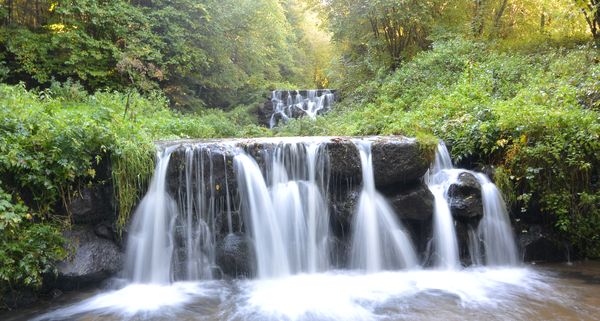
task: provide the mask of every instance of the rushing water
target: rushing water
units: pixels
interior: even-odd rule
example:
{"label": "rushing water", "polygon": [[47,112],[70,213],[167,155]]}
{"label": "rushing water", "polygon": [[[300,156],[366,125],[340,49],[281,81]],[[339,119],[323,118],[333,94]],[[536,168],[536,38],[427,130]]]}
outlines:
{"label": "rushing water", "polygon": [[397,219],[395,214],[383,196],[376,191],[374,179],[371,148],[371,141],[357,141],[362,167],[363,186],[353,224],[352,259],[352,268],[364,270],[370,273],[379,272],[383,270],[395,270],[403,268],[413,268],[417,266],[417,260],[415,251],[411,241],[403,227]]}
{"label": "rushing water", "polygon": [[254,159],[242,151],[234,159],[242,203],[242,215],[249,218],[258,267],[258,277],[263,278],[279,277],[302,272],[314,272],[326,270],[329,266],[329,220],[327,204],[324,197],[328,182],[324,175],[327,161],[320,144],[316,143],[312,144],[293,143],[277,145],[271,153],[271,161],[268,165],[266,179]]}
{"label": "rushing water", "polygon": [[[169,285],[136,284],[117,290],[85,292],[63,296],[52,303],[65,307],[44,315],[37,320],[231,320],[391,320],[600,320],[600,262],[576,263],[572,265],[533,266],[526,268],[476,268],[453,271],[443,270],[421,270],[356,274],[338,271],[312,274],[301,274],[278,279],[186,282],[180,282]],[[0,319],[10,321],[34,319],[53,308],[42,304],[33,309],[10,313],[0,314]]]}
{"label": "rushing water", "polygon": [[[435,198],[433,237],[434,268],[422,268],[409,235],[385,199],[376,189],[370,139],[355,140],[362,167],[362,185],[351,228],[350,264],[345,266],[346,270],[334,269],[330,261],[333,251],[328,204],[330,181],[329,157],[322,140],[307,141],[282,141],[265,147],[259,154],[238,147],[232,159],[237,191],[232,195],[227,184],[227,157],[215,158],[211,149],[203,145],[185,146],[182,176],[174,200],[172,187],[167,182],[169,166],[175,146],[165,148],[158,155],[155,173],[148,192],[136,210],[129,235],[125,273],[119,287],[113,287],[77,303],[37,316],[38,320],[88,319],[113,320],[117,319],[254,320],[383,320],[474,319],[543,319],[547,306],[564,310],[567,316],[581,319],[581,314],[597,310],[595,306],[577,305],[579,293],[566,296],[556,292],[564,282],[547,271],[521,267],[505,205],[496,186],[485,175],[454,168],[444,143],[439,145],[434,164],[425,179]],[[257,264],[256,279],[211,280],[215,268],[216,218],[218,213],[226,213],[228,234],[234,232],[232,212],[239,212],[252,243]],[[484,216],[477,229],[469,231],[469,249],[474,267],[461,268],[454,222],[448,203],[448,189],[464,171],[473,174],[481,186]],[[581,308],[571,311],[567,307],[574,304]],[[226,178],[217,185],[217,176]]]}
{"label": "rushing water", "polygon": [[333,106],[335,99],[334,94],[329,90],[306,90],[306,97],[303,97],[299,91],[286,91],[276,90],[272,92],[272,97],[273,113],[270,120],[270,127],[272,128],[276,125],[278,120],[286,122],[291,118],[301,115],[305,115],[314,119],[318,114],[327,110]]}
{"label": "rushing water", "polygon": [[460,265],[457,237],[448,199],[448,192],[451,185],[457,183],[459,176],[463,173],[468,173],[474,176],[481,187],[483,210],[483,217],[476,232],[469,229],[469,251],[471,255],[471,262],[478,264],[484,262],[488,265],[500,265],[513,266],[518,264],[518,254],[506,206],[499,190],[485,174],[454,168],[448,151],[444,143],[440,142],[437,148],[436,156],[427,178],[428,186],[434,196],[435,201],[434,210],[434,232],[433,236],[435,265],[440,268],[457,269]]}

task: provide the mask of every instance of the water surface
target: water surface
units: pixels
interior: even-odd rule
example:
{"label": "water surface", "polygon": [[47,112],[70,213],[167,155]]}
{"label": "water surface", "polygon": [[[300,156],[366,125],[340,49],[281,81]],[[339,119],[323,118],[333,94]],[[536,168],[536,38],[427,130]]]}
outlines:
{"label": "water surface", "polygon": [[459,271],[437,270],[396,271],[367,274],[345,271],[299,275],[267,280],[226,280],[195,282],[180,282],[167,286],[140,284],[130,285],[117,290],[100,290],[66,294],[53,302],[40,304],[35,308],[0,314],[2,320],[232,320],[447,320],[600,320],[600,262],[581,262],[576,264],[537,265],[515,268],[471,268]]}

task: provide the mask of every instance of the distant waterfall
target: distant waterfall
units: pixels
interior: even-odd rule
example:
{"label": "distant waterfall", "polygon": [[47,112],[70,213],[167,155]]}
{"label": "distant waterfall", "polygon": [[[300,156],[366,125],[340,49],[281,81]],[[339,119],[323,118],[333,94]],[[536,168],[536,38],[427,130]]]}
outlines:
{"label": "distant waterfall", "polygon": [[333,106],[335,99],[335,95],[329,90],[326,89],[322,90],[306,90],[304,97],[299,90],[293,91],[285,91],[277,90],[273,91],[271,99],[273,110],[269,123],[270,128],[274,128],[279,120],[286,122],[291,118],[307,116],[313,119],[319,114],[328,110]]}
{"label": "distant waterfall", "polygon": [[377,272],[383,270],[390,270],[402,268],[411,268],[416,267],[418,263],[415,251],[410,238],[383,196],[376,191],[370,141],[358,141],[357,144],[360,154],[362,168],[363,186],[352,227],[354,231],[352,245],[352,267],[370,272]]}

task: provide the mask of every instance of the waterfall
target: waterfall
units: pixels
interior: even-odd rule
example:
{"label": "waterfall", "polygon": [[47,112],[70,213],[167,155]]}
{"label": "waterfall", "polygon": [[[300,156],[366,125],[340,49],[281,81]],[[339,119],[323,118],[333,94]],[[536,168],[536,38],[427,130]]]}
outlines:
{"label": "waterfall", "polygon": [[371,141],[358,141],[357,146],[359,150],[362,168],[363,186],[352,227],[353,231],[352,250],[352,267],[370,272],[403,268],[412,268],[417,266],[417,260],[414,248],[409,237],[393,211],[383,196],[376,191],[373,170],[371,147]]}
{"label": "waterfall", "polygon": [[167,284],[172,281],[171,266],[171,261],[174,245],[173,234],[174,220],[178,215],[176,203],[166,190],[166,175],[172,150],[166,150],[158,154],[156,168],[148,191],[135,211],[128,238],[125,268],[127,278],[136,283],[156,283]]}
{"label": "waterfall", "polygon": [[478,228],[478,233],[484,244],[485,260],[486,264],[495,266],[500,265],[514,265],[518,264],[518,257],[517,250],[506,206],[501,194],[497,187],[484,174],[478,173],[476,176],[482,188],[482,198],[484,207],[483,212],[484,214]]}
{"label": "waterfall", "polygon": [[189,280],[210,279],[215,265],[215,224],[217,215],[223,212],[228,214],[229,233],[232,233],[231,212],[232,207],[227,179],[225,179],[224,196],[219,193],[222,189],[215,181],[215,162],[220,161],[225,164],[226,160],[213,157],[211,149],[201,144],[185,146],[183,151],[182,170],[178,186],[169,190],[169,180],[178,178],[167,177],[174,151],[182,146],[175,145],[166,148],[158,152],[155,171],[148,191],[135,211],[128,235],[125,268],[125,276],[135,283],[152,283],[165,284],[179,280]]}
{"label": "waterfall", "polygon": [[335,99],[334,94],[329,90],[324,90],[308,90],[302,92],[306,92],[306,97],[302,96],[301,91],[285,91],[277,90],[273,91],[271,100],[273,108],[273,112],[270,119],[269,123],[270,129],[276,126],[279,119],[286,122],[291,118],[303,116],[307,116],[313,119],[319,114],[328,110],[333,106]]}
{"label": "waterfall", "polygon": [[[371,272],[415,267],[419,265],[411,238],[385,198],[376,190],[371,149],[372,139],[348,141],[352,151],[358,151],[362,173],[362,185],[356,208],[350,210],[347,223],[351,233],[332,236],[329,210],[332,193],[330,189],[330,157],[338,157],[329,150],[330,143],[339,144],[337,140],[315,138],[303,141],[292,139],[265,141],[252,148],[236,141],[223,145],[208,142],[195,144],[185,143],[162,148],[158,153],[155,171],[149,189],[136,210],[128,234],[125,274],[133,283],[150,283],[167,284],[173,281],[211,279],[216,268],[217,244],[228,235],[233,235],[252,244],[258,278],[274,278],[303,273],[315,273],[331,270],[330,257],[347,253],[332,253],[332,249],[348,246],[349,268]],[[434,197],[433,248],[434,267],[451,270],[460,268],[459,249],[448,193],[450,186],[459,182],[459,176],[466,172],[474,176],[481,187],[483,218],[465,233],[472,264],[501,265],[514,265],[518,263],[517,252],[506,208],[498,189],[485,175],[454,168],[445,145],[440,143],[432,166],[425,179]],[[341,158],[346,162],[351,156],[346,154]],[[240,223],[234,224],[234,214]],[[230,178],[235,186],[230,189]]]}
{"label": "waterfall", "polygon": [[481,187],[481,192],[483,208],[483,216],[476,231],[471,230],[467,231],[469,251],[472,263],[477,265],[483,263],[494,266],[501,265],[516,265],[518,261],[517,250],[506,207],[499,190],[489,179],[485,174],[453,168],[449,153],[444,143],[440,141],[438,145],[434,162],[427,179],[429,187],[435,198],[434,221],[434,233],[433,237],[435,256],[435,266],[450,269],[454,269],[460,266],[460,262],[458,254],[458,245],[454,223],[448,200],[448,190],[451,185],[457,182],[460,173],[470,173],[476,178]]}
{"label": "waterfall", "polygon": [[458,243],[453,220],[449,204],[447,199],[448,187],[456,180],[457,172],[453,168],[450,156],[442,141],[437,147],[435,159],[427,180],[427,184],[434,197],[433,236],[435,256],[434,255],[435,266],[447,269],[455,269],[460,267],[460,263],[458,251]]}
{"label": "waterfall", "polygon": [[312,273],[329,269],[329,220],[327,204],[325,197],[328,183],[327,160],[321,144],[317,143],[280,143],[265,155],[270,159],[263,175],[256,161],[246,153],[240,152],[234,160],[242,202],[242,214],[248,219],[257,259],[258,275],[261,278],[277,277],[304,272]]}

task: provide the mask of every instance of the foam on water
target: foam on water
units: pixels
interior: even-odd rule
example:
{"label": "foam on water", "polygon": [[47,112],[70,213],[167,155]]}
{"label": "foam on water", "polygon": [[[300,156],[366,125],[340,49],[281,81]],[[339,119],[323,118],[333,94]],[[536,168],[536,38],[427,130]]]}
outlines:
{"label": "foam on water", "polygon": [[204,319],[204,314],[190,312],[194,305],[213,304],[211,309],[220,311],[215,317],[219,320],[349,320],[414,319],[419,316],[413,309],[423,301],[435,305],[443,303],[452,307],[448,313],[464,311],[493,311],[497,309],[517,309],[524,299],[545,300],[560,300],[549,295],[554,292],[547,281],[547,277],[533,270],[524,268],[474,268],[463,270],[421,270],[384,272],[367,274],[345,271],[334,271],[325,273],[297,274],[282,278],[262,280],[179,282],[166,286],[143,284],[130,285],[120,290],[103,293],[74,305],[44,315],[35,320],[61,320],[79,316],[107,315],[122,318],[162,319],[167,318]]}

